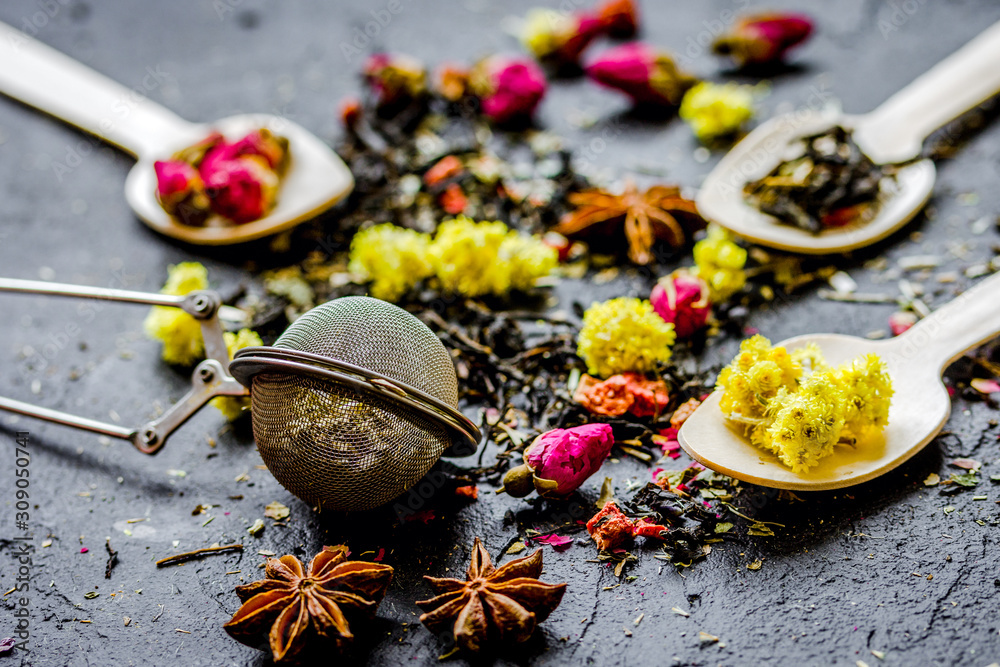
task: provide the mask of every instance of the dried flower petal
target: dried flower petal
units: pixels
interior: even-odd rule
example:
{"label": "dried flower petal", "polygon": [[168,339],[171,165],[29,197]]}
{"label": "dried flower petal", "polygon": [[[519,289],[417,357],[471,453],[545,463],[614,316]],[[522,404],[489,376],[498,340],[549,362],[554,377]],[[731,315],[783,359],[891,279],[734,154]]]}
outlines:
{"label": "dried flower petal", "polygon": [[679,116],[690,125],[696,137],[704,143],[709,143],[717,139],[734,135],[754,116],[754,94],[752,86],[733,83],[718,84],[702,81],[687,91],[679,108]]}
{"label": "dried flower petal", "polygon": [[387,107],[408,102],[423,97],[427,91],[427,75],[425,66],[418,60],[409,56],[400,54],[378,53],[370,56],[366,61],[362,69],[363,76],[375,96],[377,107]]}
{"label": "dried flower petal", "polygon": [[667,527],[642,519],[631,519],[624,515],[614,502],[608,502],[599,512],[587,522],[586,527],[588,532],[595,541],[600,551],[610,551],[630,544],[636,536],[650,537],[660,537],[663,532],[667,531]]}
{"label": "dried flower petal", "polygon": [[570,14],[546,8],[536,8],[529,11],[520,38],[523,45],[538,60],[552,63],[556,65],[576,64],[583,52],[596,37],[607,28],[603,18],[586,13],[578,13]]}
{"label": "dried flower petal", "polygon": [[184,224],[195,226],[203,225],[211,211],[208,198],[205,193],[204,184],[197,170],[188,163],[177,160],[153,162],[157,181],[156,195],[160,204],[166,212]]}

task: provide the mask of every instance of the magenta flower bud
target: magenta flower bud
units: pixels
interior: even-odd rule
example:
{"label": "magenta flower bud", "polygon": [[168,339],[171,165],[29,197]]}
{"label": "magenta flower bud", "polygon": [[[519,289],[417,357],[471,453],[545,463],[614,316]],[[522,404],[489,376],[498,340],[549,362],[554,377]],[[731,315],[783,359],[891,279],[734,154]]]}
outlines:
{"label": "magenta flower bud", "polygon": [[606,424],[588,424],[568,429],[555,429],[539,435],[524,452],[524,463],[506,474],[502,490],[515,497],[525,497],[533,490],[537,490],[540,496],[552,499],[564,498],[580,487],[582,483],[597,471],[608,457],[614,442],[611,426]]}
{"label": "magenta flower bud", "polygon": [[209,214],[209,201],[205,193],[204,184],[197,170],[182,160],[154,161],[154,166],[157,182],[156,196],[164,210],[184,224],[193,225],[202,225]]}
{"label": "magenta flower bud", "polygon": [[230,145],[225,152],[229,154],[230,158],[247,157],[253,156],[261,158],[269,168],[281,174],[287,165],[288,159],[288,138],[274,135],[266,127],[261,129],[251,132],[241,139]]}
{"label": "magenta flower bud", "polygon": [[533,62],[526,59],[493,56],[477,63],[470,74],[470,85],[473,91],[480,99],[482,113],[495,123],[502,124],[530,118],[546,92],[546,81],[543,71]]}
{"label": "magenta flower bud", "polygon": [[679,70],[670,55],[639,42],[634,42],[610,49],[585,68],[589,77],[600,84],[620,91],[631,97],[634,103],[661,106],[676,106],[680,104],[684,94],[697,80]]}
{"label": "magenta flower bud", "polygon": [[427,94],[427,72],[423,63],[412,57],[400,54],[379,53],[369,56],[362,69],[363,76],[375,96],[376,104],[380,107],[391,106],[397,104],[404,105],[413,100],[421,98]]}
{"label": "magenta flower bud", "polygon": [[235,159],[210,161],[207,157],[201,166],[201,173],[213,212],[238,224],[242,224],[256,220],[262,217],[271,209],[275,202],[278,184],[278,178],[274,171],[265,166],[257,159],[249,157]]}
{"label": "magenta flower bud", "polygon": [[740,67],[751,65],[765,65],[780,62],[789,49],[805,41],[813,31],[812,21],[806,15],[769,13],[744,17],[734,27],[732,31],[717,38],[712,46],[714,53],[729,56]]}
{"label": "magenta flower bud", "polygon": [[673,324],[677,338],[687,339],[705,326],[711,310],[708,285],[701,279],[683,270],[678,270],[659,281],[653,288],[650,295],[650,301],[655,311],[667,322]]}

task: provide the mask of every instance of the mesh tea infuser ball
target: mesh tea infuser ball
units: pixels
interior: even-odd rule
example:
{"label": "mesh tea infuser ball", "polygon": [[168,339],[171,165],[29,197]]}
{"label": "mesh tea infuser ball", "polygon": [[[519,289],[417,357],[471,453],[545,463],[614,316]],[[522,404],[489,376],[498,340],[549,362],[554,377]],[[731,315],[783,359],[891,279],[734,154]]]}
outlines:
{"label": "mesh tea infuser ball", "polygon": [[230,364],[231,375],[251,390],[253,432],[264,463],[283,486],[302,499],[321,508],[336,510],[366,510],[385,504],[415,484],[449,447],[453,455],[473,454],[481,436],[477,427],[457,410],[457,377],[451,357],[436,335],[412,314],[387,302],[368,297],[342,297],[316,307],[297,319],[272,346],[241,349]]}

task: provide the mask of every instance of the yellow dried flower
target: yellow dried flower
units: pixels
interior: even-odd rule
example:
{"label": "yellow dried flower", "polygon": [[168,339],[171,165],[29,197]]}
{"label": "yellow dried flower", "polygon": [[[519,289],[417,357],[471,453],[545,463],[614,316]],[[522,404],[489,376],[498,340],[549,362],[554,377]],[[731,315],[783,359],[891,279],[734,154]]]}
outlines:
{"label": "yellow dried flower", "polygon": [[742,342],[739,354],[719,375],[716,388],[723,391],[719,406],[729,419],[744,424],[752,443],[776,454],[782,462],[796,472],[805,472],[831,454],[838,443],[853,444],[877,433],[887,425],[890,400],[893,392],[885,364],[877,355],[870,354],[833,370],[826,364],[818,347],[812,345],[789,352],[783,347],[773,348],[765,337],[757,335]]}
{"label": "yellow dried flower", "polygon": [[754,86],[733,83],[717,84],[704,81],[687,90],[679,109],[679,116],[688,123],[699,140],[707,143],[718,138],[736,133],[742,125],[754,116]]}
{"label": "yellow dried flower", "polygon": [[520,37],[521,44],[538,59],[543,59],[556,52],[577,29],[577,22],[568,14],[546,8],[533,8],[527,13]]}
{"label": "yellow dried flower", "polygon": [[649,301],[626,297],[621,297],[600,303],[594,303],[584,314],[583,325],[578,336],[577,354],[587,363],[589,374],[605,378],[618,373],[631,372],[650,372],[656,369],[657,365],[669,361],[671,354],[671,347],[675,339],[673,325],[665,322],[655,311]]}
{"label": "yellow dried flower", "polygon": [[[204,358],[204,348],[201,333],[200,325],[196,319],[179,308],[160,306],[153,306],[144,322],[144,330],[149,337],[163,342],[161,356],[167,363],[186,366],[192,365]],[[168,278],[160,293],[181,296],[196,290],[208,288],[207,268],[196,262],[184,262],[168,267]]]}
{"label": "yellow dried flower", "polygon": [[430,235],[386,223],[358,232],[351,241],[348,270],[371,281],[371,296],[388,301],[396,301],[422,280],[432,275],[433,271],[429,258]]}
{"label": "yellow dried flower", "polygon": [[746,280],[746,275],[743,269],[747,259],[747,252],[733,241],[729,233],[724,229],[715,225],[709,225],[707,237],[694,245],[693,252],[696,266],[690,271],[706,282],[710,290],[710,298],[712,302],[724,301],[744,287]]}
{"label": "yellow dried flower", "polygon": [[434,272],[442,291],[474,297],[488,294],[503,295],[512,289],[529,290],[538,279],[547,275],[558,265],[558,252],[545,244],[537,237],[525,235],[510,229],[502,222],[476,222],[464,215],[440,224],[430,247],[430,256]]}
{"label": "yellow dried flower", "polygon": [[[236,352],[247,347],[259,346],[263,344],[262,340],[258,334],[250,329],[244,328],[235,333],[231,332],[225,332],[224,337],[230,359],[234,357]],[[250,405],[249,397],[218,396],[212,399],[209,403],[220,411],[228,421],[235,421]]]}

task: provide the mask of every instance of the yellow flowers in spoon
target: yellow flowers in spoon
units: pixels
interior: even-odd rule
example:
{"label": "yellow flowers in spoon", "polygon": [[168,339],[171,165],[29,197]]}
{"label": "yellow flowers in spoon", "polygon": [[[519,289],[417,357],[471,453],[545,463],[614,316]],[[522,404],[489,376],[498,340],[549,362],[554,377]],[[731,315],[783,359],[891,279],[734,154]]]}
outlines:
{"label": "yellow flowers in spoon", "polygon": [[892,384],[883,361],[876,354],[868,354],[837,368],[827,366],[817,346],[811,345],[789,353],[784,347],[772,347],[767,338],[756,335],[742,342],[739,354],[719,375],[716,388],[724,392],[720,400],[720,408],[729,420],[743,425],[752,443],[777,455],[780,461],[796,472],[804,472],[818,464],[822,458],[831,455],[838,444],[863,446],[866,440],[879,434],[887,424],[890,400],[893,393]]}

